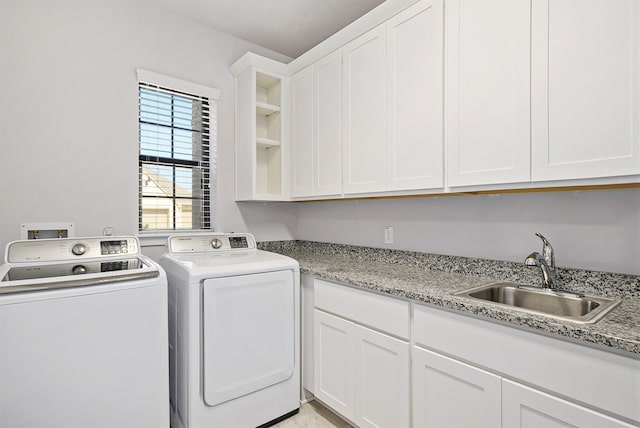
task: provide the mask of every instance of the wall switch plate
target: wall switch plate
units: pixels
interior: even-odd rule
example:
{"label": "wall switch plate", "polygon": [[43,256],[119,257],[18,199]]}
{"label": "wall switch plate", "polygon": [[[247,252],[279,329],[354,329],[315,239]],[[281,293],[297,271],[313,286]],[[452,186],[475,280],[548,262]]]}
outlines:
{"label": "wall switch plate", "polygon": [[385,244],[393,244],[393,227],[386,227],[384,230],[384,240]]}

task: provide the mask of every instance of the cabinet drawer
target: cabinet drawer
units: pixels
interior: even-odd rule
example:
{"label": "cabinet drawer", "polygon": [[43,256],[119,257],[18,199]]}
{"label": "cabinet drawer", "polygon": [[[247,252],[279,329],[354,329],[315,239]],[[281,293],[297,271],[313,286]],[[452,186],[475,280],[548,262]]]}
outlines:
{"label": "cabinet drawer", "polygon": [[358,290],[350,287],[331,283],[321,280],[315,280],[314,289],[314,304],[316,308],[329,312],[401,338],[408,340],[410,319],[409,313],[409,302],[403,301],[389,297],[381,296],[370,292]]}

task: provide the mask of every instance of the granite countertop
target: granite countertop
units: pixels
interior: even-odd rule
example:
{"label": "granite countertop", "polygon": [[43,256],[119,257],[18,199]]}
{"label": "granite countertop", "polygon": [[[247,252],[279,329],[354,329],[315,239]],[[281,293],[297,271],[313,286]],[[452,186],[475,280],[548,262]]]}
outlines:
{"label": "granite countertop", "polygon": [[507,281],[525,284],[537,284],[538,274],[518,263],[400,251],[301,241],[262,242],[259,248],[284,254],[297,260],[300,265],[301,272],[323,279],[443,308],[545,334],[593,345],[606,350],[622,353],[633,358],[640,358],[640,276],[558,268],[558,278],[563,287],[588,294],[620,298],[622,303],[596,324],[579,324],[452,295],[456,292],[499,281]]}

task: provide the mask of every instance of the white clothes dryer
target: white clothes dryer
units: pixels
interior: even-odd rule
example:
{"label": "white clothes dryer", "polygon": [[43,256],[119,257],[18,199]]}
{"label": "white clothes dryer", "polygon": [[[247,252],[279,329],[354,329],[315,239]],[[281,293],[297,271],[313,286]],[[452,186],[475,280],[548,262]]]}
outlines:
{"label": "white clothes dryer", "polygon": [[8,244],[0,271],[0,423],[3,428],[69,428],[73,427],[110,428],[169,428],[167,302],[167,283],[164,271],[154,262],[141,254],[138,240],[134,237],[90,237],[86,238],[52,239],[15,241]]}
{"label": "white clothes dryer", "polygon": [[169,237],[166,253],[158,261],[167,273],[169,288],[169,319],[171,420],[173,428],[203,428],[207,427],[248,428],[271,425],[297,412],[300,405],[300,352],[299,336],[300,314],[299,267],[297,261],[285,256],[258,250],[253,235],[246,233],[205,233]]}

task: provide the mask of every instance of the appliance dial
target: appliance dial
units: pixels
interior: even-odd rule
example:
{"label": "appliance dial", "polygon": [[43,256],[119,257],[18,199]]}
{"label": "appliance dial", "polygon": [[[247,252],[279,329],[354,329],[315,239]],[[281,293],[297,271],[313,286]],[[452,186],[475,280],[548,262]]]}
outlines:
{"label": "appliance dial", "polygon": [[72,272],[74,275],[79,274],[83,274],[87,273],[88,269],[83,265],[77,265],[73,267]]}
{"label": "appliance dial", "polygon": [[73,245],[72,250],[71,250],[73,254],[79,256],[85,254],[87,250],[87,246],[86,245],[81,243],[76,243],[78,244]]}
{"label": "appliance dial", "polygon": [[212,238],[211,244],[212,248],[216,249],[220,249],[221,248],[223,243],[222,242],[220,239],[216,238],[214,238],[213,240]]}

